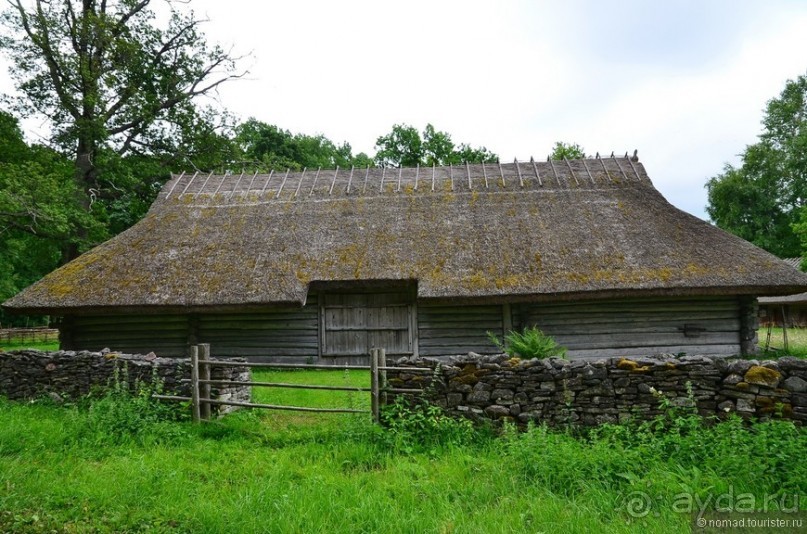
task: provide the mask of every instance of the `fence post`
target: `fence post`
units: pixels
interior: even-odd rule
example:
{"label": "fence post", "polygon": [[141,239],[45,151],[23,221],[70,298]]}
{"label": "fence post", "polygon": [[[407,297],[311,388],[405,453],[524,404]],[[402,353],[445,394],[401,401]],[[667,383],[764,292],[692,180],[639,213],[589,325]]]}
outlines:
{"label": "fence post", "polygon": [[[381,370],[380,373],[381,399],[381,405],[386,405],[388,401],[388,395],[386,390],[388,386],[387,375],[387,370]],[[386,352],[384,348],[380,348],[379,351],[379,367],[386,367]]]}
{"label": "fence post", "polygon": [[379,349],[373,348],[370,350],[371,392],[371,410],[374,423],[380,423],[379,406],[379,378],[378,363]]}
{"label": "fence post", "polygon": [[[211,404],[205,401],[211,399],[211,385],[208,383],[200,383],[200,418],[203,420],[210,420],[211,416],[212,408]],[[199,374],[201,380],[211,380],[211,370],[209,362],[210,358],[210,343],[199,344],[200,373]]]}
{"label": "fence post", "polygon": [[197,423],[200,421],[199,370],[199,347],[193,344],[190,348],[191,372],[191,396],[192,418],[193,422]]}

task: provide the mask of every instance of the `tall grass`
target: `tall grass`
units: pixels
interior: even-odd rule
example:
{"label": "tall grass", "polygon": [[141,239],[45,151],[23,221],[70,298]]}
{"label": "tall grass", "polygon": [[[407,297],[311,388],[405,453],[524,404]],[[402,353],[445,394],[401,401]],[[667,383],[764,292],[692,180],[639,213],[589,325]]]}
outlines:
{"label": "tall grass", "polygon": [[[787,328],[788,346],[788,350],[784,351],[784,331],[781,327],[776,327],[771,330],[770,351],[765,354],[773,357],[790,355],[802,358],[807,358],[807,328],[794,327],[792,328]],[[761,350],[764,350],[767,336],[767,327],[763,327],[758,330],[758,343]]]}
{"label": "tall grass", "polygon": [[17,340],[11,339],[13,340],[5,341],[0,343],[0,351],[8,351],[22,349],[34,349],[44,351],[54,351],[59,350],[59,341],[47,342],[34,342]]}
{"label": "tall grass", "polygon": [[[506,428],[503,435],[444,418],[431,408],[394,407],[387,429],[371,425],[368,416],[245,411],[199,426],[178,419],[173,410],[154,418],[143,390],[133,393],[119,392],[58,407],[48,402],[14,403],[0,400],[0,532],[628,532],[678,532],[686,530],[692,517],[672,510],[671,498],[682,491],[705,496],[727,491],[779,496],[807,492],[807,432],[786,422],[761,423],[749,428],[737,419],[704,427],[694,415],[685,413],[644,424],[606,426],[587,432],[534,427],[523,433]],[[312,391],[256,389],[256,400],[276,404],[365,406],[367,394]],[[268,381],[364,385],[367,373],[328,371],[261,373],[257,378]],[[653,507],[647,515],[631,513],[624,502],[636,491],[651,497]]]}

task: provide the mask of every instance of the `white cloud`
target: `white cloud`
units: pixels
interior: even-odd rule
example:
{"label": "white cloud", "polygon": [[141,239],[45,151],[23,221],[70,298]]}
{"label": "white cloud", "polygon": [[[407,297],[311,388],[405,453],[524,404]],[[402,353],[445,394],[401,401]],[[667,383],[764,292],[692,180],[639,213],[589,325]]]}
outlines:
{"label": "white cloud", "polygon": [[[804,51],[807,47],[807,3],[781,0],[762,3],[745,0],[672,0],[662,3],[631,0],[510,1],[321,1],[269,2],[250,0],[195,0],[190,7],[211,19],[205,29],[210,41],[234,46],[236,53],[254,51],[250,78],[221,88],[221,103],[245,119],[251,116],[296,132],[323,133],[336,142],[350,141],[355,151],[371,152],[376,138],[401,121],[422,128],[428,122],[452,134],[454,141],[486,146],[506,159],[544,158],[557,140],[580,143],[590,152],[632,151],[636,147],[658,189],[675,205],[703,218],[706,199],[703,183],[756,139],[765,102],[779,94],[786,80],[805,73]],[[0,80],[0,91],[11,84]]]}

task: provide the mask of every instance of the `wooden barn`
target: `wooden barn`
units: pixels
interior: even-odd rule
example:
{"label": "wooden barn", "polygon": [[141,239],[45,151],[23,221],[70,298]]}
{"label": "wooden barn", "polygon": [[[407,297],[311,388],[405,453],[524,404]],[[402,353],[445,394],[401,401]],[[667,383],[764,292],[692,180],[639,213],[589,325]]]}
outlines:
{"label": "wooden barn", "polygon": [[174,176],[164,187],[146,217],[130,229],[52,273],[3,304],[9,311],[59,316],[63,348],[153,352],[163,355],[182,355],[189,343],[211,342],[213,355],[341,364],[363,358],[371,347],[385,347],[388,355],[436,356],[497,351],[486,335],[535,324],[568,348],[570,357],[624,356],[675,353],[726,355],[753,352],[756,344],[756,296],[788,294],[807,290],[807,277],[768,253],[671,206],[653,186],[642,164],[626,156],[568,161],[462,165],[444,167],[347,169],[216,175],[195,173]]}

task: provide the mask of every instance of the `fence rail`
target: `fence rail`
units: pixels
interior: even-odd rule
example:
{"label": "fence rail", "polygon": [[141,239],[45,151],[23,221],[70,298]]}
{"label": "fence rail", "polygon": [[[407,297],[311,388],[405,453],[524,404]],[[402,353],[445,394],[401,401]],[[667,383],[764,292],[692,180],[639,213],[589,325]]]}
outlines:
{"label": "fence rail", "polygon": [[[423,393],[420,389],[393,388],[388,386],[386,378],[386,371],[401,371],[417,373],[432,373],[434,369],[414,367],[395,367],[387,366],[385,349],[371,349],[370,354],[370,365],[348,365],[340,366],[330,365],[224,361],[211,359],[209,343],[190,346],[191,366],[191,378],[180,381],[191,385],[191,396],[161,395],[153,395],[153,398],[170,401],[190,401],[193,420],[197,422],[211,419],[212,405],[242,407],[277,410],[328,413],[371,413],[374,422],[379,422],[381,397],[387,393],[403,393],[414,394]],[[369,392],[371,403],[370,410],[347,408],[328,408],[293,406],[222,400],[211,398],[211,389],[212,385],[261,387],[340,391]],[[211,379],[211,367],[232,367],[327,370],[364,370],[370,372],[370,387],[355,387],[256,381],[216,380]]]}
{"label": "fence rail", "polygon": [[4,343],[19,342],[24,343],[28,342],[35,343],[46,343],[58,341],[59,331],[55,329],[43,327],[37,327],[33,328],[8,328],[0,329],[0,342]]}

